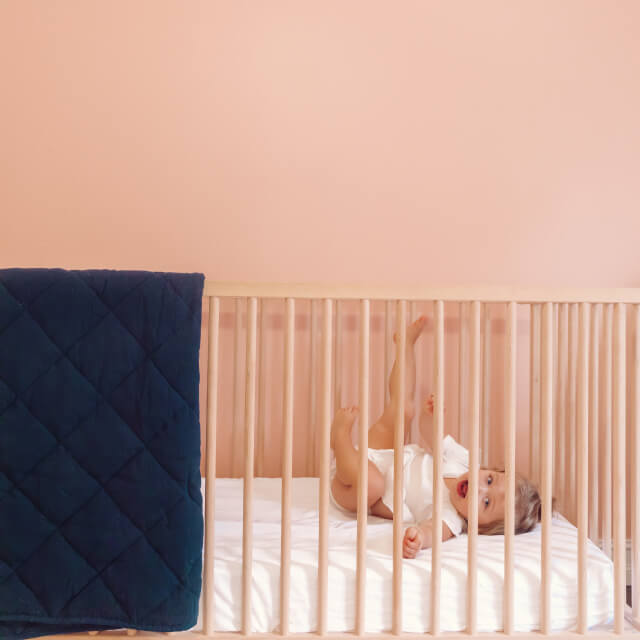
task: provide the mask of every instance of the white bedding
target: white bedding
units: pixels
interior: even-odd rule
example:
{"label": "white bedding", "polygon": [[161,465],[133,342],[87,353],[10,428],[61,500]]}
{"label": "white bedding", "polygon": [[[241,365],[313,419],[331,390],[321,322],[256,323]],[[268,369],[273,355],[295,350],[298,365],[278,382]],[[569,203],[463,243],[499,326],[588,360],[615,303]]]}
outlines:
{"label": "white bedding", "polygon": [[[280,479],[255,478],[254,484],[253,519],[253,586],[251,623],[253,632],[277,631],[279,621],[280,528]],[[242,576],[242,479],[217,479],[216,484],[215,517],[215,629],[221,631],[239,631],[241,626]],[[317,478],[298,478],[293,480],[292,499],[290,632],[308,632],[317,629],[318,483]],[[353,630],[355,622],[356,521],[330,505],[328,630],[337,632]],[[390,631],[392,616],[392,522],[370,516],[367,537],[366,632]],[[577,529],[562,518],[554,518],[552,530],[552,626],[554,630],[572,629],[577,618]],[[539,526],[535,531],[515,537],[515,631],[529,631],[539,629],[540,605],[540,558],[541,530]],[[480,536],[478,540],[478,631],[502,630],[502,604],[504,540],[502,536]],[[460,631],[466,627],[467,537],[463,535],[442,545],[441,606],[441,628],[445,631]],[[431,550],[424,550],[415,559],[403,561],[403,630],[407,632],[430,631],[429,605]],[[613,617],[613,564],[590,540],[588,546],[588,622],[590,626],[607,622]]]}

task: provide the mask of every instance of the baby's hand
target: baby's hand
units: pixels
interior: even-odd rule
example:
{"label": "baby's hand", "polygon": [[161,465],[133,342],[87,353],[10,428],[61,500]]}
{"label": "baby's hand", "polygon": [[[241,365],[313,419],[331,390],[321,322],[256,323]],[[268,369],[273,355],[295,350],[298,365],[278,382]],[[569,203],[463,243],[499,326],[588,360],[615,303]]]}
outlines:
{"label": "baby's hand", "polygon": [[415,558],[417,554],[422,548],[423,536],[422,532],[418,527],[410,526],[405,531],[403,542],[403,558]]}
{"label": "baby's hand", "polygon": [[[431,393],[425,401],[424,401],[422,409],[423,413],[429,416],[433,417],[435,408],[435,394]],[[445,414],[446,412],[446,407],[442,407]]]}
{"label": "baby's hand", "polygon": [[432,392],[427,399],[424,405],[424,409],[429,415],[433,416],[434,412],[435,395]]}

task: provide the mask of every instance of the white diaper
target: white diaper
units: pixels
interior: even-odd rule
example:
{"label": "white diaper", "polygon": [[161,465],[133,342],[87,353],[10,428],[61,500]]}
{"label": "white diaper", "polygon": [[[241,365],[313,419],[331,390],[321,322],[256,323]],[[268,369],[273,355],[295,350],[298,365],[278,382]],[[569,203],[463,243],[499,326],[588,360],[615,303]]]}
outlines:
{"label": "white diaper", "polygon": [[[368,449],[368,459],[373,462],[384,478],[385,491],[381,499],[383,503],[393,514],[394,458],[394,449]],[[414,516],[406,501],[407,492],[407,488],[409,484],[411,464],[417,456],[422,456],[426,452],[416,445],[406,445],[404,448],[404,471],[403,494],[403,522],[412,522],[416,521]],[[353,513],[338,504],[331,490],[330,495],[331,503],[343,513]],[[331,471],[330,476],[332,481],[335,474],[335,459],[332,455]]]}
{"label": "white diaper", "polygon": [[[380,500],[393,514],[394,510],[394,449],[369,449],[368,454],[368,459],[374,463],[384,478],[384,492]],[[403,476],[403,513],[402,517],[404,522],[415,522],[416,519],[407,501],[407,493],[410,488],[410,479],[412,464],[418,456],[422,456],[426,452],[416,445],[407,445],[404,447]]]}
{"label": "white diaper", "polygon": [[[420,522],[431,517],[433,501],[433,457],[416,444],[404,446],[403,475],[403,512],[402,516],[404,523]],[[384,478],[384,492],[381,498],[384,505],[393,513],[394,494],[394,449],[368,449],[368,459],[374,463]],[[443,477],[456,477],[468,471],[468,451],[448,435],[443,440]],[[458,513],[451,503],[447,486],[442,482],[442,518],[454,535],[460,535],[465,521]],[[338,505],[331,492],[331,502],[343,512],[352,513]],[[335,461],[333,458],[331,469],[331,480],[335,474]]]}

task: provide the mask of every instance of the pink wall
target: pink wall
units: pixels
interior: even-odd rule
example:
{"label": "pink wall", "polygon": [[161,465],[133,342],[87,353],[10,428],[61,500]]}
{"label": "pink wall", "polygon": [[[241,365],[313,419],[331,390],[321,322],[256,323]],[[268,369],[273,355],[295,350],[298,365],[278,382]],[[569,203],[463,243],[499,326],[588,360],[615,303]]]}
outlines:
{"label": "pink wall", "polygon": [[0,5],[0,200],[3,219],[0,254],[1,265],[203,270],[211,278],[238,280],[331,280],[400,282],[637,285],[640,273],[637,258],[640,146],[640,5],[634,0],[566,0],[562,2],[350,2],[123,0],[4,0]]}
{"label": "pink wall", "polygon": [[640,119],[640,4],[634,0],[566,0],[562,2],[379,2],[115,0],[6,0],[0,4],[0,216],[0,265],[203,271],[209,278],[225,280],[334,281],[603,286],[639,285]]}

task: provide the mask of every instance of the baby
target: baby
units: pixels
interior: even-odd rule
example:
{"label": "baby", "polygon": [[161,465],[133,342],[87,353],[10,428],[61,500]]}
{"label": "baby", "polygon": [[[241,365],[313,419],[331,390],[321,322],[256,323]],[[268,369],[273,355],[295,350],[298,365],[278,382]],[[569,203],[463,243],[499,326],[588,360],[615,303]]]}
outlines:
{"label": "baby", "polygon": [[[403,521],[419,523],[406,528],[403,541],[403,557],[414,558],[420,549],[431,547],[434,533],[432,524],[433,482],[433,464],[431,445],[433,402],[432,395],[424,405],[420,421],[420,432],[427,446],[405,445],[403,465]],[[398,398],[399,400],[397,359],[389,378],[390,400],[379,419],[369,430],[367,501],[370,515],[393,519],[394,427]],[[466,531],[468,516],[468,451],[448,435],[443,441],[443,464],[442,541]],[[339,409],[331,427],[331,446],[335,455],[335,467],[332,471],[331,498],[336,506],[350,513],[357,511],[358,453],[351,441],[351,430],[359,411],[354,407]],[[479,472],[478,505],[478,531],[482,534],[502,534],[504,530],[505,492],[505,475],[502,470],[481,468]],[[522,476],[516,473],[515,504],[515,533],[530,531],[541,518],[541,501],[537,489]],[[414,345],[425,325],[426,319],[423,315],[408,327],[406,335],[405,409],[404,424],[406,444],[414,413],[415,369]]]}

